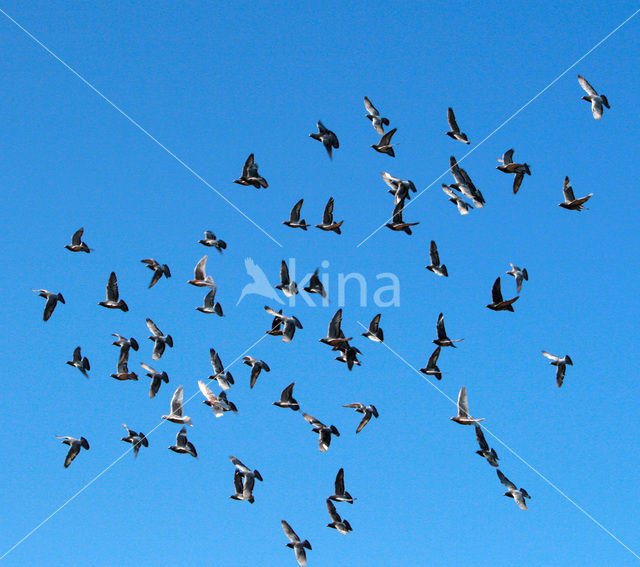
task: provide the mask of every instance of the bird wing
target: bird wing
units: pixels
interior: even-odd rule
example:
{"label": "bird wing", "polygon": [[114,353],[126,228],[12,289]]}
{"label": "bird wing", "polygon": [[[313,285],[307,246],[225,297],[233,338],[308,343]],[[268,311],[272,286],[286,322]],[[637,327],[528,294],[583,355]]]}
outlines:
{"label": "bird wing", "polygon": [[287,536],[290,541],[294,543],[299,542],[300,542],[300,538],[298,536],[291,527],[285,520],[281,520],[281,524],[286,536]]}
{"label": "bird wing", "polygon": [[508,479],[506,477],[500,470],[496,471],[501,483],[510,490],[517,491],[517,487]]}
{"label": "bird wing", "polygon": [[382,146],[386,146],[390,145],[390,143],[391,139],[397,130],[397,128],[394,128],[382,136],[379,145]]}
{"label": "bird wing", "polygon": [[240,460],[233,456],[230,456],[229,458],[236,468],[240,471],[244,473],[250,473],[253,472],[240,461]]}
{"label": "bird wing", "polygon": [[427,363],[427,369],[435,368],[441,351],[441,347],[439,345],[433,352],[429,358],[428,362]]}
{"label": "bird wing", "polygon": [[597,96],[597,92],[589,83],[585,78],[580,75],[578,75],[578,80],[580,85],[587,94],[591,96]]}
{"label": "bird wing", "polygon": [[147,326],[150,332],[155,336],[162,336],[162,333],[152,320],[149,318],[147,318],[146,321]]}
{"label": "bird wing", "polygon": [[206,295],[204,299],[204,307],[208,309],[213,309],[214,307],[215,297],[216,293],[216,289],[214,286]]}
{"label": "bird wing", "polygon": [[201,380],[199,380],[198,385],[201,392],[209,402],[214,403],[218,401],[217,397],[207,385]]}
{"label": "bird wing", "polygon": [[215,374],[218,374],[224,372],[224,367],[218,354],[215,349],[211,348],[210,351],[210,361],[213,368]]}
{"label": "bird wing", "polygon": [[333,338],[339,338],[340,336],[342,317],[342,309],[340,308],[334,315],[331,320],[328,327],[328,337]]}
{"label": "bird wing", "polygon": [[479,425],[475,425],[475,428],[476,438],[481,450],[485,451],[489,451],[489,446],[484,436],[482,429]]}
{"label": "bird wing", "polygon": [[115,272],[111,272],[106,288],[106,297],[107,301],[112,301],[117,302],[119,298],[119,294],[117,282],[117,278]]}
{"label": "bird wing", "polygon": [[345,493],[344,480],[344,470],[342,467],[337,473],[334,485],[335,487],[335,495],[342,495]]}
{"label": "bird wing", "polygon": [[446,339],[447,337],[445,328],[444,324],[444,320],[443,313],[440,313],[437,322],[437,331],[438,339]]}
{"label": "bird wing", "polygon": [[459,392],[457,404],[458,406],[458,412],[459,416],[464,417],[469,417],[468,402],[466,390],[466,387],[462,386]]}
{"label": "bird wing", "polygon": [[243,167],[242,176],[244,178],[249,177],[249,171],[254,165],[254,155],[253,153],[248,156],[248,157]]}
{"label": "bird wing", "polygon": [[333,196],[328,201],[325,207],[323,215],[323,224],[327,225],[332,224],[333,220],[334,202]]}
{"label": "bird wing", "polygon": [[290,342],[293,338],[295,333],[296,325],[294,319],[288,319],[284,322],[283,335],[283,342]]}
{"label": "bird wing", "polygon": [[501,286],[500,277],[498,277],[495,281],[492,288],[492,299],[493,303],[500,303],[503,301],[503,297],[501,291]]}
{"label": "bird wing", "polygon": [[511,163],[513,163],[513,157],[514,149],[510,149],[504,153],[500,161],[502,161],[503,165],[507,165]]}
{"label": "bird wing", "polygon": [[208,257],[206,255],[200,259],[196,265],[194,271],[194,279],[201,281],[206,279],[206,275],[205,270]]}
{"label": "bird wing", "polygon": [[71,239],[71,243],[73,246],[77,246],[81,244],[81,240],[84,230],[83,228],[80,228],[73,234]]}
{"label": "bird wing", "polygon": [[366,411],[362,419],[357,428],[356,433],[356,434],[360,432],[368,423],[371,420],[372,414],[370,411]]}
{"label": "bird wing", "polygon": [[338,514],[334,504],[333,503],[330,499],[327,499],[326,502],[328,512],[331,518],[332,522],[340,522],[342,521],[340,515]]}
{"label": "bird wing", "polygon": [[289,401],[290,401],[294,398],[292,398],[293,389],[295,385],[295,382],[293,382],[284,389],[281,393],[280,401],[284,402]]}
{"label": "bird wing", "polygon": [[74,440],[70,443],[70,447],[65,459],[64,466],[66,469],[76,457],[80,451],[81,447],[81,444],[79,440],[73,439]]}
{"label": "bird wing", "polygon": [[381,314],[377,314],[372,320],[369,325],[369,332],[373,334],[377,333],[379,327],[379,323],[381,318]]}
{"label": "bird wing", "polygon": [[324,428],[325,426],[324,424],[317,419],[310,415],[303,412],[302,415],[305,420],[309,423],[315,427]]}
{"label": "bird wing", "polygon": [[183,386],[179,386],[174,393],[170,403],[171,413],[173,415],[182,417],[183,413]]}
{"label": "bird wing", "polygon": [[150,373],[153,374],[157,374],[157,372],[151,367],[147,364],[143,362],[141,362],[141,367],[146,370]]}
{"label": "bird wing", "polygon": [[513,188],[513,192],[515,195],[518,191],[521,185],[524,178],[524,173],[516,173],[515,177],[514,178]]}
{"label": "bird wing", "polygon": [[395,191],[398,189],[398,186],[401,180],[390,175],[389,173],[385,172],[381,172],[381,175],[384,181],[389,187]]}
{"label": "bird wing", "polygon": [[282,260],[280,268],[280,277],[281,285],[285,286],[289,285],[290,281],[288,266],[284,260]]}
{"label": "bird wing", "polygon": [[430,260],[432,265],[435,266],[439,266],[440,264],[440,260],[439,255],[435,241],[432,240],[430,244]]}
{"label": "bird wing", "polygon": [[178,433],[176,437],[176,445],[182,447],[186,447],[188,442],[187,437],[186,427],[182,427],[182,428]]}
{"label": "bird wing", "polygon": [[457,133],[461,132],[460,131],[458,125],[456,121],[455,116],[453,109],[449,106],[447,113],[447,118],[449,126],[450,127],[452,132]]}
{"label": "bird wing", "polygon": [[74,362],[80,362],[82,358],[81,353],[81,347],[79,346],[75,348],[73,353],[73,357],[72,357]]}
{"label": "bird wing", "polygon": [[290,222],[297,222],[300,220],[301,212],[301,208],[303,204],[304,200],[305,199],[300,199],[294,206],[291,211],[290,216]]}
{"label": "bird wing", "polygon": [[563,193],[565,202],[567,203],[571,202],[575,200],[575,196],[568,176],[566,176],[564,180],[563,187]]}
{"label": "bird wing", "polygon": [[545,357],[555,362],[559,361],[560,359],[560,358],[547,352],[543,350],[542,353]]}
{"label": "bird wing", "polygon": [[379,112],[371,102],[369,98],[365,96],[364,99],[364,103],[366,111],[370,114],[374,116],[379,116]]}

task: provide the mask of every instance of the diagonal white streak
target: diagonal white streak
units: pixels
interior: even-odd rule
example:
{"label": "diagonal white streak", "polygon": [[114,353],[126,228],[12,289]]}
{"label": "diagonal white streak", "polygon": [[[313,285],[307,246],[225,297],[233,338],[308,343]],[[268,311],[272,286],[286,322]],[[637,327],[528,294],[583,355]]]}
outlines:
{"label": "diagonal white streak", "polygon": [[[478,423],[479,426],[490,435],[506,449],[563,497],[613,539],[638,559],[640,560],[640,556],[623,542],[601,523],[532,465],[522,457],[504,441],[499,437],[488,429],[483,423]],[[453,399],[449,396],[434,383],[385,342],[381,343],[397,358],[424,380],[457,408],[457,401]],[[368,328],[359,321],[356,322],[365,330]]]}
{"label": "diagonal white streak", "polygon": [[3,10],[0,8],[0,13],[13,23],[31,39],[79,79],[88,87],[124,117],[128,121],[156,144],[170,156],[205,185],[213,191],[237,212],[258,229],[272,241],[280,247],[284,246],[226,197],[215,188],[205,179],[142,126],[73,68],[43,43]]}
{"label": "diagonal white streak", "polygon": [[[640,12],[640,7],[599,41],[591,48],[549,83],[533,97],[524,104],[462,157],[456,162],[460,163],[470,155],[512,120],[550,88],[559,80],[613,35],[621,28]],[[408,202],[403,208],[403,210],[410,206],[427,190],[448,173],[450,168],[448,168],[436,178]],[[389,222],[394,218],[390,216],[387,220],[361,241],[356,247],[359,248]]]}
{"label": "diagonal white streak", "polygon": [[[129,448],[94,477],[43,520],[5,552],[0,557],[0,561],[7,557],[13,551],[36,532],[69,504],[72,502],[113,467],[129,453],[134,449],[133,445]],[[269,335],[264,334],[243,352],[233,360],[230,364],[226,366],[227,369],[232,366],[246,354]],[[146,434],[147,438],[167,421],[162,420]],[[198,395],[199,390],[182,403],[185,406]]]}

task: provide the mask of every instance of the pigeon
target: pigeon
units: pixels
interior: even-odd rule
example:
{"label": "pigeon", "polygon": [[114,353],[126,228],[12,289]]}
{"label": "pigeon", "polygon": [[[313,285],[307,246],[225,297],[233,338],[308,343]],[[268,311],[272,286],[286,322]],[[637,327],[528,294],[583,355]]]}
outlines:
{"label": "pigeon", "polygon": [[301,541],[297,535],[286,521],[282,519],[281,523],[284,531],[290,542],[285,545],[294,550],[298,563],[301,567],[305,567],[307,563],[305,548],[311,551],[312,547],[308,540]]}
{"label": "pigeon", "polygon": [[415,185],[412,181],[399,179],[392,176],[386,172],[381,172],[381,175],[386,184],[390,187],[389,193],[393,194],[395,204],[406,199],[411,200],[410,192],[417,192]]}
{"label": "pigeon", "polygon": [[347,492],[345,491],[344,480],[344,470],[342,467],[337,473],[334,485],[334,494],[329,497],[329,499],[338,502],[346,502],[352,504],[355,499]]}
{"label": "pigeon", "polygon": [[334,200],[332,196],[328,201],[325,207],[323,215],[323,220],[321,224],[314,225],[318,228],[325,231],[332,231],[340,235],[342,230],[340,228],[344,221],[334,222],[333,218],[334,204]]}
{"label": "pigeon", "polygon": [[361,333],[362,336],[368,338],[374,342],[382,343],[384,339],[383,330],[379,326],[381,314],[377,314],[372,320],[369,325],[368,331],[365,333]]}
{"label": "pigeon", "polygon": [[587,95],[581,97],[582,99],[591,103],[593,117],[597,120],[601,119],[603,114],[603,104],[607,109],[611,109],[606,96],[603,94],[598,95],[596,91],[583,76],[578,75],[578,80],[580,85],[587,94]]}
{"label": "pigeon", "polygon": [[146,437],[142,432],[138,433],[134,431],[129,429],[126,424],[122,424],[124,428],[127,429],[127,436],[120,439],[125,442],[133,444],[133,450],[134,458],[138,457],[137,456],[141,446],[148,447],[149,445],[148,441]]}
{"label": "pigeon", "polygon": [[386,154],[392,157],[395,157],[393,146],[397,144],[391,144],[391,139],[397,130],[397,128],[395,128],[382,135],[381,139],[379,143],[371,146],[374,150],[380,153]]}
{"label": "pigeon", "polygon": [[367,114],[365,115],[371,122],[374,128],[379,135],[384,135],[384,126],[389,126],[389,121],[387,118],[381,117],[378,111],[366,95],[364,98],[364,103]]}
{"label": "pigeon", "polygon": [[129,309],[125,301],[119,298],[119,293],[117,279],[115,272],[111,272],[106,288],[106,300],[102,302],[99,302],[99,305],[110,309],[119,309],[126,313]]}
{"label": "pigeon", "polygon": [[270,368],[266,362],[262,361],[250,356],[243,356],[243,363],[248,365],[251,367],[251,371],[250,388],[253,388],[262,370],[269,372]]}
{"label": "pigeon", "polygon": [[208,257],[207,254],[200,259],[195,267],[194,272],[194,279],[187,281],[187,283],[199,287],[216,287],[212,277],[206,275],[206,265]]}
{"label": "pigeon", "polygon": [[461,341],[465,339],[459,339],[453,340],[449,339],[446,333],[444,323],[444,318],[443,313],[440,313],[438,317],[437,324],[437,331],[438,339],[431,341],[435,344],[442,347],[452,347],[456,348],[454,343]]}
{"label": "pigeon", "polygon": [[325,425],[317,419],[306,413],[301,413],[304,419],[313,426],[312,431],[319,434],[319,450],[322,452],[326,452],[330,445],[332,435],[341,436],[338,430],[334,425],[328,426]]}
{"label": "pigeon", "polygon": [[65,459],[64,463],[64,467],[68,468],[71,463],[76,457],[79,453],[82,447],[89,451],[90,447],[88,442],[83,436],[79,439],[67,436],[61,436],[57,435],[56,437],[62,440],[62,444],[66,444],[70,447]]}
{"label": "pigeon", "polygon": [[229,458],[233,464],[240,473],[245,479],[254,478],[260,481],[264,481],[262,477],[258,470],[252,470],[243,464],[240,460],[233,456],[230,456]]}
{"label": "pigeon", "polygon": [[90,365],[89,361],[86,357],[82,357],[81,351],[81,347],[77,346],[73,353],[72,361],[66,361],[66,365],[67,364],[76,368],[86,377],[88,378],[87,370],[90,370]]}
{"label": "pigeon", "polygon": [[234,382],[234,380],[230,372],[225,371],[224,367],[218,354],[214,348],[210,348],[210,361],[214,371],[214,374],[208,377],[211,380],[216,380],[222,390],[228,390]]}
{"label": "pigeon", "polygon": [[[303,328],[299,320],[294,316],[289,316],[283,315],[281,311],[277,312],[268,306],[264,306],[265,311],[274,317],[274,324],[277,318],[279,324],[283,324],[282,337],[283,342],[291,342],[294,336],[296,328],[301,329]],[[268,334],[276,334],[273,332],[268,332]],[[274,330],[274,326],[272,324],[272,331]]]}
{"label": "pigeon", "polygon": [[[162,419],[176,423],[192,426],[193,424],[190,417],[183,415],[183,386],[179,386],[174,393],[171,400],[170,409],[170,415],[162,415]],[[177,445],[180,445],[179,439]]]}
{"label": "pigeon", "polygon": [[346,534],[352,530],[351,526],[347,520],[342,520],[341,516],[338,513],[333,503],[329,498],[326,501],[328,512],[332,521],[326,526],[335,529],[342,534]]}
{"label": "pigeon", "polygon": [[65,245],[65,248],[73,252],[81,252],[90,253],[91,250],[86,243],[81,240],[84,232],[84,228],[80,228],[73,234],[71,240],[71,244]]}
{"label": "pigeon", "polygon": [[412,233],[411,226],[419,225],[419,222],[413,222],[411,223],[403,221],[404,201],[400,201],[395,205],[392,217],[392,222],[385,225],[389,228],[394,231],[402,231],[409,235],[413,234]]}
{"label": "pigeon", "polygon": [[132,347],[134,351],[138,351],[139,345],[135,338],[132,337],[128,339],[116,333],[111,334],[118,339],[112,343],[114,346],[118,346],[121,350],[125,350],[128,352]]}
{"label": "pigeon", "polygon": [[286,297],[292,297],[298,293],[298,287],[295,281],[290,281],[289,271],[286,262],[282,259],[280,270],[280,284],[275,286],[275,288],[281,290]]}
{"label": "pigeon", "polygon": [[169,383],[169,378],[166,372],[167,371],[159,372],[155,370],[147,364],[141,361],[141,367],[147,371],[147,375],[151,380],[150,388],[149,393],[149,398],[154,398],[158,392],[160,388],[162,382]]}
{"label": "pigeon", "polygon": [[485,202],[483,195],[475,186],[466,171],[459,166],[455,157],[450,155],[450,170],[455,182],[449,186],[458,191],[468,198],[472,200],[473,204],[476,208],[481,208],[484,206]]}
{"label": "pigeon", "polygon": [[319,277],[319,269],[316,269],[310,278],[308,286],[303,288],[307,293],[316,293],[320,294],[323,299],[326,299],[327,293]]}
{"label": "pigeon", "polygon": [[187,440],[187,432],[186,427],[182,427],[182,429],[178,433],[176,437],[176,444],[167,448],[177,453],[182,454],[190,454],[192,457],[197,458],[197,452],[193,444]]}
{"label": "pigeon", "polygon": [[565,355],[565,356],[561,358],[551,354],[543,350],[542,353],[545,357],[551,360],[550,365],[553,365],[557,367],[556,378],[558,389],[562,386],[565,375],[567,365],[574,365],[569,355]]}
{"label": "pigeon", "polygon": [[428,375],[435,376],[438,380],[442,380],[442,373],[438,367],[437,362],[441,351],[441,347],[439,345],[434,351],[429,358],[426,366],[420,370],[423,374]]}
{"label": "pigeon", "polygon": [[499,469],[496,471],[501,483],[507,488],[507,492],[503,495],[513,498],[520,509],[527,510],[525,498],[531,499],[530,495],[527,492],[524,488],[517,489],[515,485],[505,477],[503,473]]}
{"label": "pigeon", "polygon": [[511,263],[510,262],[511,270],[505,273],[512,276],[516,279],[517,293],[520,293],[522,285],[523,280],[528,281],[528,273],[526,269],[521,269],[517,266]]}
{"label": "pigeon", "polygon": [[356,430],[357,435],[370,421],[372,416],[378,419],[379,413],[374,405],[365,405],[361,403],[350,403],[352,404],[343,405],[343,407],[349,408],[353,408],[355,412],[362,413],[363,417],[358,426]]}
{"label": "pigeon", "polygon": [[472,425],[485,420],[483,418],[477,419],[473,418],[469,415],[467,394],[466,389],[463,385],[459,392],[457,405],[458,409],[458,415],[450,418],[450,419],[455,422],[462,425]]}
{"label": "pigeon", "polygon": [[113,378],[117,380],[122,381],[132,380],[137,381],[139,376],[134,372],[129,372],[128,365],[129,349],[121,349],[119,359],[117,365],[117,373],[109,375]]}
{"label": "pigeon", "polygon": [[430,247],[430,265],[426,266],[426,269],[439,276],[448,277],[448,271],[446,265],[440,264],[440,260],[438,250],[435,241],[431,240]]}
{"label": "pigeon", "polygon": [[453,203],[457,206],[458,210],[461,215],[466,215],[469,213],[469,209],[473,209],[473,207],[461,198],[446,184],[442,184],[442,188],[445,193],[449,196],[449,201]]}
{"label": "pigeon", "polygon": [[217,249],[220,254],[223,250],[227,248],[226,242],[222,240],[217,238],[215,234],[210,231],[204,231],[204,239],[199,240],[198,243],[209,247],[213,247]]}
{"label": "pigeon", "polygon": [[300,228],[306,232],[308,225],[304,219],[300,220],[301,213],[301,209],[304,201],[304,199],[300,199],[293,207],[290,213],[290,217],[288,221],[283,221],[283,224],[292,228]]}
{"label": "pigeon", "polygon": [[519,299],[519,296],[515,296],[514,298],[508,300],[504,300],[502,295],[501,288],[501,282],[499,276],[495,281],[492,288],[492,303],[486,305],[486,307],[492,310],[497,311],[507,311],[514,312],[512,304]]}
{"label": "pigeon", "polygon": [[228,401],[224,392],[223,392],[217,397],[202,380],[198,381],[199,388],[206,399],[202,402],[211,408],[216,418],[222,417],[225,412],[231,411],[237,414],[237,409],[234,403]]}
{"label": "pigeon", "polygon": [[336,311],[329,324],[326,337],[319,339],[319,341],[330,346],[334,347],[353,339],[351,337],[346,339],[341,329],[342,315],[342,307]]}
{"label": "pigeon", "polygon": [[273,405],[283,408],[288,408],[294,411],[298,411],[300,407],[296,399],[293,398],[293,389],[295,385],[295,382],[293,382],[284,389],[281,394],[280,400],[273,402]]}
{"label": "pigeon", "polygon": [[570,210],[575,210],[577,211],[586,210],[588,209],[582,205],[590,199],[593,193],[591,193],[584,197],[576,199],[570,181],[568,177],[565,177],[563,187],[564,202],[559,204],[560,207]]}
{"label": "pigeon", "polygon": [[174,345],[171,335],[164,335],[156,325],[150,318],[146,318],[146,323],[149,330],[152,334],[148,339],[154,341],[154,347],[152,356],[153,360],[159,360],[162,356],[165,350],[165,346],[173,347]]}
{"label": "pigeon", "polygon": [[496,452],[493,448],[490,449],[488,444],[484,436],[481,426],[475,425],[476,438],[480,448],[476,453],[487,460],[490,465],[497,468],[499,466],[498,462],[499,458]]}
{"label": "pigeon", "polygon": [[232,499],[242,501],[247,501],[250,503],[254,503],[255,499],[253,495],[253,491],[255,483],[255,477],[244,477],[240,471],[236,469],[234,473],[234,485],[235,493],[229,497]]}
{"label": "pigeon", "polygon": [[267,188],[268,184],[265,178],[259,175],[258,170],[258,165],[254,160],[254,155],[252,152],[247,159],[243,167],[242,176],[238,179],[234,180],[234,183],[246,186],[251,185],[260,190],[260,187]]}
{"label": "pigeon", "polygon": [[322,142],[330,158],[332,159],[332,149],[339,149],[339,142],[337,137],[333,131],[327,129],[320,120],[317,123],[318,133],[312,133],[308,135],[314,139]]}
{"label": "pigeon", "polygon": [[470,144],[466,134],[461,132],[457,123],[453,109],[449,106],[447,113],[447,120],[451,131],[446,132],[446,134],[453,139],[462,142],[466,144]]}
{"label": "pigeon", "polygon": [[65,304],[65,300],[61,293],[57,293],[51,292],[47,290],[41,289],[35,290],[31,290],[37,293],[41,297],[45,298],[46,302],[43,315],[43,321],[47,322],[50,318],[58,302]]}
{"label": "pigeon", "polygon": [[152,278],[148,287],[150,288],[154,286],[160,279],[164,274],[165,278],[171,278],[171,273],[168,265],[164,264],[160,264],[153,259],[144,259],[140,261],[145,264],[148,268],[154,272]]}
{"label": "pigeon", "polygon": [[514,150],[512,148],[503,154],[503,157],[497,160],[503,164],[496,168],[504,173],[515,174],[513,186],[513,192],[515,195],[518,191],[524,178],[524,174],[531,175],[529,165],[525,163],[522,164],[513,162],[513,156]]}
{"label": "pigeon", "polygon": [[209,292],[204,296],[203,306],[196,307],[196,310],[206,314],[210,314],[214,313],[219,316],[223,318],[223,311],[219,302],[215,302],[215,298],[217,289],[216,286],[212,286]]}

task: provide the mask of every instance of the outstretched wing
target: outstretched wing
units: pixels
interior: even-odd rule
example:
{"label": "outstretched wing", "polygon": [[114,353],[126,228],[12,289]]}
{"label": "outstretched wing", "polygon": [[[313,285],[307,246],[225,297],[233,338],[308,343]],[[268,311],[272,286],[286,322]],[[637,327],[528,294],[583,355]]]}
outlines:
{"label": "outstretched wing", "polygon": [[597,96],[597,92],[589,83],[585,78],[580,75],[578,75],[578,80],[580,85],[587,94],[591,96]]}

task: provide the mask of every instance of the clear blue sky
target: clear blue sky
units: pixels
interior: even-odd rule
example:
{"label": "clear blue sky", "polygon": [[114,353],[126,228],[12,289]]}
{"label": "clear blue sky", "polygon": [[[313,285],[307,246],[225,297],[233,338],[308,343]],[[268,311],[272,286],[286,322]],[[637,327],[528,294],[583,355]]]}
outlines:
{"label": "clear blue sky", "polygon": [[[379,172],[412,179],[421,190],[447,169],[450,154],[461,158],[469,148],[446,137],[446,108],[452,106],[473,147],[639,7],[633,2],[579,4],[416,2],[323,3],[309,8],[293,3],[238,2],[223,8],[207,3],[123,3],[4,2],[1,7],[284,245],[277,246],[0,13],[2,73],[1,197],[4,214],[1,413],[4,426],[0,555],[125,452],[122,423],[148,433],[168,409],[172,391],[182,383],[188,398],[210,371],[208,348],[215,347],[226,365],[259,338],[270,323],[262,297],[250,295],[234,306],[248,278],[243,261],[251,256],[275,283],[281,259],[292,258],[305,273],[329,261],[330,295],[340,273],[361,272],[374,290],[376,273],[394,272],[401,281],[400,306],[381,310],[386,343],[414,367],[423,366],[432,350],[437,314],[444,310],[449,335],[466,341],[441,354],[442,390],[452,398],[466,385],[473,414],[486,418],[487,428],[639,554],[637,366],[637,227],[638,131],[637,16],[462,162],[488,203],[462,218],[435,184],[406,211],[405,219],[421,221],[411,238],[384,228],[358,249],[357,244],[388,218],[393,206]],[[313,545],[308,565],[635,565],[634,557],[487,433],[507,476],[533,496],[526,514],[506,497],[493,469],[476,454],[474,431],[449,422],[456,408],[388,350],[359,336],[358,319],[366,323],[379,311],[375,305],[360,306],[355,285],[347,293],[343,327],[363,353],[362,366],[349,372],[319,340],[337,306],[290,308],[304,324],[290,345],[270,336],[251,351],[273,369],[249,389],[249,368],[235,364],[236,385],[228,393],[241,412],[216,420],[199,396],[185,408],[196,425],[188,432],[200,455],[198,460],[168,451],[179,427],[165,422],[136,459],[127,455],[5,558],[6,565],[296,565],[279,522],[284,518]],[[122,383],[109,378],[118,359],[111,332],[137,337],[142,349],[130,357],[131,370],[144,361],[168,372],[171,382],[149,401],[147,379]],[[342,431],[325,455],[301,415],[270,405],[291,380],[303,409]],[[527,268],[530,276],[513,314],[488,311],[491,284],[502,273],[505,297],[516,288],[505,272],[510,261]],[[225,318],[198,314],[204,292],[186,284],[198,259],[207,252]],[[356,504],[338,506],[355,530],[345,537],[330,529],[324,501],[341,466]],[[303,216],[315,225],[330,195],[344,234],[292,230],[282,225],[295,201],[304,197]],[[397,126],[395,160],[369,149],[379,139],[364,115],[364,94]],[[232,454],[263,473],[252,505],[228,499],[233,487]],[[511,147],[533,170],[515,197],[511,178],[495,170],[496,158]],[[596,123],[576,79],[579,72],[608,97],[612,108]],[[270,187],[262,192],[231,183],[252,151]],[[146,316],[176,340],[160,362],[152,363]],[[116,271],[129,313],[99,308],[110,271]],[[92,445],[66,471],[57,435],[85,436]],[[579,196],[594,192],[587,212],[575,213],[558,208],[565,174]],[[330,162],[320,144],[307,137],[319,119],[338,134],[341,145]],[[67,300],[46,324],[41,319],[44,303],[30,288],[61,291]],[[381,415],[355,437],[359,416],[341,405],[357,401],[376,404]],[[424,269],[430,239],[436,240],[451,277],[440,279]],[[574,358],[561,390],[541,349]],[[149,256],[170,265],[173,277],[147,289],[151,274],[139,261]],[[90,381],[64,363],[78,344],[91,362]],[[208,228],[229,243],[222,256],[195,243]],[[93,254],[73,254],[62,248],[80,225]]]}

